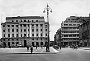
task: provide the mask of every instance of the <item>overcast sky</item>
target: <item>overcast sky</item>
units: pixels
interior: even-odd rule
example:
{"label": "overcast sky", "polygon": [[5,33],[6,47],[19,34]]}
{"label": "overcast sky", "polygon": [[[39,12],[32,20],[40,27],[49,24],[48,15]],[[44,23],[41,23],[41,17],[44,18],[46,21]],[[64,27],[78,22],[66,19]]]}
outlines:
{"label": "overcast sky", "polygon": [[[49,17],[50,25],[50,39],[53,40],[54,40],[54,35],[57,29],[59,29],[61,25],[62,20],[63,21],[68,17],[73,15],[74,16],[89,16],[90,10],[90,0],[0,0],[0,23],[3,22],[7,21],[4,19],[9,16],[34,16],[38,15],[40,16],[44,16],[45,18],[46,19],[46,13],[43,13],[44,8],[47,6],[47,2],[48,4],[52,10],[54,12],[50,13]],[[1,30],[1,28],[0,29],[0,33],[2,33]],[[0,37],[1,39],[2,35],[0,35]],[[46,21],[48,20],[44,20]],[[1,27],[1,24],[0,26]]]}

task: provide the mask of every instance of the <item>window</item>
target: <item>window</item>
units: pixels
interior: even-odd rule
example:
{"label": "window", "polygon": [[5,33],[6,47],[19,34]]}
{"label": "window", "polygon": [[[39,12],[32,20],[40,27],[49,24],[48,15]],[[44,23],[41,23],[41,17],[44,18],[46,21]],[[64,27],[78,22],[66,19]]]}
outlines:
{"label": "window", "polygon": [[35,35],[38,36],[38,34]]}
{"label": "window", "polygon": [[47,32],[46,35],[47,37]]}
{"label": "window", "polygon": [[11,26],[14,27],[14,25]]}
{"label": "window", "polygon": [[26,27],[25,23],[24,26],[25,27]]}
{"label": "window", "polygon": [[31,21],[34,22],[34,20]]}
{"label": "window", "polygon": [[21,36],[22,38],[22,33]]}
{"label": "window", "polygon": [[42,41],[42,38],[41,39]]}
{"label": "window", "polygon": [[26,22],[26,20],[23,21]]}
{"label": "window", "polygon": [[21,21],[22,23],[22,20]]}
{"label": "window", "polygon": [[2,31],[5,32],[5,30]]}
{"label": "window", "polygon": [[26,34],[24,34],[24,37],[26,37]]}
{"label": "window", "polygon": [[41,35],[42,37],[42,32]]}
{"label": "window", "polygon": [[42,32],[42,29],[41,30]]}
{"label": "window", "polygon": [[5,27],[5,25],[2,26]]}
{"label": "window", "polygon": [[14,42],[11,43],[14,44]]}
{"label": "window", "polygon": [[28,26],[29,28],[29,23]]}
{"label": "window", "polygon": [[32,24],[32,28],[34,28],[34,24]]}
{"label": "window", "polygon": [[44,24],[40,24],[41,28],[43,25]]}
{"label": "window", "polygon": [[22,28],[21,31],[22,33]]}
{"label": "window", "polygon": [[8,32],[10,32],[10,29],[8,29]]}
{"label": "window", "polygon": [[15,21],[18,22],[18,20]]}
{"label": "window", "polygon": [[14,22],[13,19],[12,22]]}
{"label": "window", "polygon": [[15,26],[18,27],[18,25]]}
{"label": "window", "polygon": [[16,34],[16,37],[18,37],[18,34]]}
{"label": "window", "polygon": [[10,27],[10,25],[6,25],[9,27]]}
{"label": "window", "polygon": [[38,32],[38,29],[35,30]]}
{"label": "window", "polygon": [[28,30],[29,32],[29,29]]}
{"label": "window", "polygon": [[8,37],[10,37],[10,34],[8,34]]}
{"label": "window", "polygon": [[19,42],[16,42],[16,44],[19,44]]}
{"label": "window", "polygon": [[66,26],[69,24],[64,24]]}
{"label": "window", "polygon": [[23,26],[21,25],[20,25],[21,27]]}
{"label": "window", "polygon": [[70,27],[72,24],[69,24]]}
{"label": "window", "polygon": [[34,34],[31,35],[34,36]]}
{"label": "window", "polygon": [[34,40],[34,38],[31,39]]}
{"label": "window", "polygon": [[29,20],[28,21],[29,23]]}
{"label": "window", "polygon": [[12,37],[14,37],[14,34],[12,34]]}
{"label": "window", "polygon": [[64,35],[64,37],[68,37],[68,35]]}
{"label": "window", "polygon": [[5,38],[5,33],[4,36]]}
{"label": "window", "polygon": [[38,24],[36,24],[36,27],[38,27]]}
{"label": "window", "polygon": [[47,29],[44,30],[47,31]]}
{"label": "window", "polygon": [[32,32],[34,32],[34,29],[32,29]]}
{"label": "window", "polygon": [[34,24],[31,25],[34,26]]}
{"label": "window", "polygon": [[35,21],[38,22],[38,20]]}
{"label": "window", "polygon": [[47,25],[45,25],[45,28],[47,28]]}
{"label": "window", "polygon": [[18,32],[18,29],[16,29],[16,32]]}
{"label": "window", "polygon": [[24,29],[24,32],[26,32],[26,29]]}
{"label": "window", "polygon": [[14,29],[12,29],[12,32],[14,32]]}
{"label": "window", "polygon": [[72,24],[75,26],[77,24]]}
{"label": "window", "polygon": [[29,38],[29,33],[28,36]]}

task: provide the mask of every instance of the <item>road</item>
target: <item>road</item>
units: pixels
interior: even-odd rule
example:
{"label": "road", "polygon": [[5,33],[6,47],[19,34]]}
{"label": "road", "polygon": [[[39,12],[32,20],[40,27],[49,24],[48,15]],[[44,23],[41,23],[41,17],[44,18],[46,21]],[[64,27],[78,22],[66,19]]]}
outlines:
{"label": "road", "polygon": [[60,53],[52,54],[53,53],[49,54],[0,54],[0,61],[90,61],[90,51],[88,50],[82,50],[80,49],[76,50],[69,48],[63,48],[62,50],[58,50],[59,52]]}

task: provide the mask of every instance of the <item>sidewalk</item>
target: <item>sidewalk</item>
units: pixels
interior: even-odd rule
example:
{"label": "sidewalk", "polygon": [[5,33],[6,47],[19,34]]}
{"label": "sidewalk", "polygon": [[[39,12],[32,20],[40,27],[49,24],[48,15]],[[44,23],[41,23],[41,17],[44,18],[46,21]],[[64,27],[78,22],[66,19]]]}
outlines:
{"label": "sidewalk", "polygon": [[79,47],[78,50],[90,50],[90,47]]}
{"label": "sidewalk", "polygon": [[[28,48],[0,48],[0,54],[5,53],[11,53],[24,54],[30,54],[31,53],[30,49],[28,52],[27,49]],[[32,48],[34,49],[33,52],[33,54],[40,54],[53,53],[58,53],[60,51],[58,51],[52,47],[50,47],[50,52],[46,52],[46,48],[44,46],[43,48],[39,47],[36,49],[36,47]]]}

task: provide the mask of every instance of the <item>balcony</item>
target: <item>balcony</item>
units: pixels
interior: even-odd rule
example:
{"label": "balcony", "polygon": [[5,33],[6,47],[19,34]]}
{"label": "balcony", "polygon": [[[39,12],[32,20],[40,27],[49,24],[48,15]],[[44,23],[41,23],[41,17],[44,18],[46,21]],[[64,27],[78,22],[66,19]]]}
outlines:
{"label": "balcony", "polygon": [[64,38],[80,38],[78,37],[61,37]]}
{"label": "balcony", "polygon": [[61,33],[63,34],[67,34],[65,35],[72,34],[80,34],[78,33]]}
{"label": "balcony", "polygon": [[60,31],[79,31],[79,29],[63,29]]}

